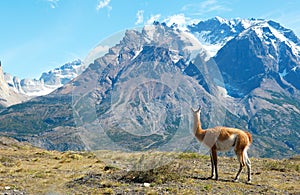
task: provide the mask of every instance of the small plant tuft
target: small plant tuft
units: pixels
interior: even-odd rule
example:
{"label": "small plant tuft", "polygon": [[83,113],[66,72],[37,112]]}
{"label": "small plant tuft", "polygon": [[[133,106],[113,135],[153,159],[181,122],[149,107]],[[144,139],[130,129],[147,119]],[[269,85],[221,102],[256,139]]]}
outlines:
{"label": "small plant tuft", "polygon": [[168,181],[178,181],[181,177],[182,168],[180,171],[177,166],[173,166],[170,164],[166,164],[168,165],[165,165],[148,170],[136,171],[130,171],[123,176],[120,180],[127,182],[142,183],[151,183],[160,184],[165,183]]}

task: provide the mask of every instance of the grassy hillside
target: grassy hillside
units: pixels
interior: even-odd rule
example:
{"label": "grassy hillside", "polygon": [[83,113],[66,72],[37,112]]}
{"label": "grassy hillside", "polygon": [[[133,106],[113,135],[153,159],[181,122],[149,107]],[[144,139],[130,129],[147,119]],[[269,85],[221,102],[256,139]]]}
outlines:
{"label": "grassy hillside", "polygon": [[28,135],[30,136],[39,134],[53,129],[58,126],[74,126],[73,115],[72,107],[71,102],[72,101],[70,96],[63,96],[55,97],[48,95],[50,96],[43,96],[34,98],[27,102],[21,104],[17,104],[10,107],[0,112],[0,133],[14,135],[20,137]]}
{"label": "grassy hillside", "polygon": [[[222,157],[219,158],[219,181],[209,180],[205,179],[210,175],[210,161],[208,156],[201,155],[194,153],[164,153],[160,152],[128,153],[107,151],[87,152],[74,152],[70,151],[66,152],[48,151],[30,146],[31,145],[18,142],[12,139],[0,137],[0,194],[300,194],[300,188],[299,180],[300,174],[300,159],[296,157],[292,159],[275,160],[269,159],[259,159],[251,158],[253,170],[253,180],[252,184],[246,184],[246,170],[244,170],[241,176],[240,182],[235,183],[231,181],[234,177],[238,168],[238,164],[236,158]],[[146,168],[154,165],[155,168]]]}

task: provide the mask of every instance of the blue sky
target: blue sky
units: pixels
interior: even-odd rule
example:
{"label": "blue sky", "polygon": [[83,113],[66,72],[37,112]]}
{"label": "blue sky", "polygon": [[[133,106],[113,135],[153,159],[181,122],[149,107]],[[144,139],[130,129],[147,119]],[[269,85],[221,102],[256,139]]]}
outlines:
{"label": "blue sky", "polygon": [[162,21],[171,16],[177,16],[178,19],[186,19],[184,20],[197,19],[202,20],[218,16],[229,19],[234,18],[257,18],[270,19],[281,23],[283,26],[291,29],[300,37],[300,0],[254,0],[250,1],[240,0],[184,0],[108,0],[0,0],[0,11],[1,15],[0,20],[1,27],[0,40],[0,58],[4,71],[21,78],[39,78],[41,73],[52,69],[72,60],[79,58],[83,60],[92,49],[102,40],[118,32],[143,25],[154,20]]}

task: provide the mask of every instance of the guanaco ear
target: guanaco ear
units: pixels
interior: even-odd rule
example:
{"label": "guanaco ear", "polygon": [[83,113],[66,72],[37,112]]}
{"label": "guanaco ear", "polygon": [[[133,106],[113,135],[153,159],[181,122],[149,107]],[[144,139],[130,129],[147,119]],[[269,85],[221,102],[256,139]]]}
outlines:
{"label": "guanaco ear", "polygon": [[196,111],[197,112],[201,111],[201,107],[202,108],[200,104],[199,107]]}

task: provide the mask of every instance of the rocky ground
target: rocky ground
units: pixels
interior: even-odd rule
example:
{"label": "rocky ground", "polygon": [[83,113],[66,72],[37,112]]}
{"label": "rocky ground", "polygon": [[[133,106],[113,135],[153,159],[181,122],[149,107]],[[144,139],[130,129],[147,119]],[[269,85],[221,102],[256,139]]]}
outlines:
{"label": "rocky ground", "polygon": [[243,171],[239,182],[232,182],[239,166],[236,158],[224,157],[219,157],[219,181],[206,179],[210,173],[210,160],[208,156],[191,153],[172,153],[158,152],[128,153],[107,151],[87,152],[74,152],[70,151],[66,152],[48,151],[33,147],[28,144],[20,143],[11,139],[0,137],[0,194],[92,194],[300,194],[300,186],[299,182],[300,172],[300,158],[296,157],[289,159],[276,160],[272,159],[263,159],[251,158],[253,170],[252,176],[253,180],[251,184],[247,184],[246,169]]}

